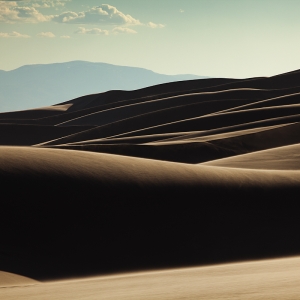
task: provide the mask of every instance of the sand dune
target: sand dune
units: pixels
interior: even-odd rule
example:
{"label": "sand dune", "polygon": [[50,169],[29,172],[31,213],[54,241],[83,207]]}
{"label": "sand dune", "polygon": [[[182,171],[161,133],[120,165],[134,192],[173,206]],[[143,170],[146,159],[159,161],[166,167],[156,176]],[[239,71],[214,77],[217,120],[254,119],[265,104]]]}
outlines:
{"label": "sand dune", "polygon": [[[65,144],[54,146],[57,148],[79,150],[84,150],[140,157],[178,162],[191,163],[199,163],[233,156],[261,150],[293,144],[300,142],[298,133],[299,127],[299,123],[287,123],[276,125],[240,130],[240,127],[194,132],[188,132],[154,135],[105,138]],[[282,120],[287,122],[287,119]]]}
{"label": "sand dune", "polygon": [[228,158],[210,161],[202,165],[236,168],[259,169],[282,170],[300,170],[300,144],[295,144],[297,145],[292,145],[260,151]]}
{"label": "sand dune", "polygon": [[18,275],[6,272],[0,271],[0,296],[3,294],[3,291],[1,291],[2,288],[15,287],[20,286],[24,287],[25,286],[27,287],[31,285],[37,284],[37,281],[33,280],[33,279]]}
{"label": "sand dune", "polygon": [[0,125],[0,130],[4,133],[0,135],[0,145],[30,146],[39,143],[47,141],[50,139],[60,137],[64,135],[72,134],[93,128],[93,126],[71,126],[61,127],[49,126],[26,124],[19,124],[5,123]]}
{"label": "sand dune", "polygon": [[298,242],[298,222],[297,203],[300,186],[300,171],[277,171],[224,168],[167,162],[130,157],[80,151],[53,149],[42,149],[35,147],[0,147],[0,178],[3,185],[3,197],[0,218],[3,231],[1,238],[6,255],[0,255],[1,269],[36,278],[52,278],[148,268],[191,265],[270,256],[296,254],[300,246]]}
{"label": "sand dune", "polygon": [[[298,258],[236,265],[237,261],[273,258],[300,254],[298,203],[300,187],[299,133],[300,119],[300,71],[265,78],[233,79],[207,79],[165,84],[134,91],[115,91],[85,96],[50,107],[0,114],[0,157],[1,203],[0,218],[1,233],[0,256],[0,270],[17,274],[38,280],[57,279],[159,269],[199,266],[199,269],[165,271],[143,275],[122,275],[120,280],[99,278],[83,281],[58,282],[38,284],[33,287],[0,290],[7,299],[19,296],[33,298],[43,290],[48,292],[49,298],[59,295],[70,298],[70,289],[74,289],[78,298],[85,289],[95,290],[98,283],[107,293],[107,299],[113,299],[124,292],[128,299],[140,299],[150,297],[212,299],[269,299],[285,292],[286,299],[292,299],[297,291],[294,276]],[[161,277],[171,287],[177,286],[179,281],[185,282],[181,290],[171,296],[161,286],[151,292],[148,284]],[[130,290],[122,290],[124,285],[133,286],[139,282],[146,285],[145,294]],[[201,291],[189,285],[189,279],[195,283],[196,277],[203,278]],[[231,265],[200,268],[200,266],[227,262]],[[253,293],[253,284],[261,286],[261,293]],[[287,269],[282,273],[272,270],[275,265],[277,270],[285,265]],[[231,281],[238,282],[235,286],[227,283]],[[117,289],[110,291],[113,284]]]}
{"label": "sand dune", "polygon": [[300,292],[299,279],[300,273],[299,269],[300,259],[296,256],[295,258],[259,261],[195,268],[165,270],[159,271],[122,274],[112,276],[96,277],[81,279],[58,281],[35,284],[35,286],[0,289],[0,294],[6,299],[109,299],[128,299],[132,300],[149,299],[205,299],[209,300],[242,299],[256,300],[261,299],[265,300],[274,299],[290,300],[298,298]]}

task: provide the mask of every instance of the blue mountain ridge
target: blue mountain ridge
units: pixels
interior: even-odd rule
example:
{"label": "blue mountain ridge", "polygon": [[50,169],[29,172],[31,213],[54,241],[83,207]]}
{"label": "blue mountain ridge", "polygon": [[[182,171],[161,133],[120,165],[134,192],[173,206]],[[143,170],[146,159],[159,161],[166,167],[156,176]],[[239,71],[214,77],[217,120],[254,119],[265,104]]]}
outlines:
{"label": "blue mountain ridge", "polygon": [[85,95],[104,92],[110,90],[133,90],[164,83],[178,81],[206,78],[208,77],[187,74],[179,75],[169,75],[159,74],[149,70],[141,68],[124,66],[120,66],[104,63],[97,63],[82,61],[71,61],[71,62],[48,64],[26,65],[10,71],[6,71],[0,70],[0,112],[20,110],[52,105]]}

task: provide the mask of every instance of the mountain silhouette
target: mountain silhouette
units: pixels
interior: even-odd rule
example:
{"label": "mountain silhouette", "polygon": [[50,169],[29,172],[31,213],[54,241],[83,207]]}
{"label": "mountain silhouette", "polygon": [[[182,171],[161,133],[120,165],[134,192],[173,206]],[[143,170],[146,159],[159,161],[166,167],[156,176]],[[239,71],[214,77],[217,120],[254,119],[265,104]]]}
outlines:
{"label": "mountain silhouette", "polygon": [[85,95],[104,92],[110,90],[133,90],[164,83],[175,81],[179,81],[204,78],[196,75],[167,75],[159,74],[149,70],[141,68],[123,66],[119,66],[103,63],[97,63],[82,61],[72,61],[72,62],[48,64],[26,65],[11,71],[6,71],[0,70],[0,112],[21,110],[51,105]]}

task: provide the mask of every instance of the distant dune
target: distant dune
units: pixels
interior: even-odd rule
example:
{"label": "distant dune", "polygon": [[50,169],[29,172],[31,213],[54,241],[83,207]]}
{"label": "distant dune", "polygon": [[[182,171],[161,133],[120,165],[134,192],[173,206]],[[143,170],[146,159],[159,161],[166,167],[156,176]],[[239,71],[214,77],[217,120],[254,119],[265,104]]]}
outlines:
{"label": "distant dune", "polygon": [[[81,97],[54,106],[0,114],[0,157],[1,203],[0,218],[1,232],[0,255],[0,270],[21,275],[38,280],[57,279],[138,271],[197,266],[300,255],[299,227],[300,223],[298,207],[300,187],[300,133],[300,70],[268,78],[232,79],[203,79],[162,84],[133,91],[113,91]],[[268,265],[256,263],[260,271],[265,268],[265,278],[271,278]],[[254,274],[246,268],[243,285]],[[227,275],[223,274],[221,285],[226,289]],[[227,299],[219,295],[215,298],[211,295],[206,299]],[[271,288],[266,295],[273,296]],[[247,296],[235,299],[252,299]],[[285,278],[283,273],[277,278]]]}
{"label": "distant dune", "polygon": [[95,63],[83,61],[73,61],[63,63],[28,65],[9,71],[0,70],[0,112],[13,111],[51,105],[85,95],[103,92],[110,90],[132,90],[163,83],[204,78],[200,76],[187,74],[177,75],[167,75],[161,74],[145,69],[133,67],[120,66],[103,63]]}

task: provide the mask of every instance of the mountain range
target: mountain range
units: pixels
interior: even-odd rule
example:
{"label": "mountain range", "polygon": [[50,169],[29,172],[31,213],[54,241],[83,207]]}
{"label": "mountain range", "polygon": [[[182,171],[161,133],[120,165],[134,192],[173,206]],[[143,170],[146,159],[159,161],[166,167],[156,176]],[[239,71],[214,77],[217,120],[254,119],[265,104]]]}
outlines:
{"label": "mountain range", "polygon": [[159,74],[149,70],[141,68],[114,65],[103,63],[97,63],[82,61],[73,61],[71,62],[48,64],[26,65],[11,71],[6,71],[0,70],[0,112],[21,110],[51,105],[85,95],[104,92],[110,90],[133,90],[164,83],[175,81],[179,81],[204,78],[196,75],[169,75]]}

